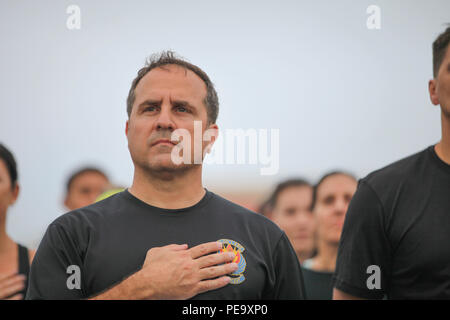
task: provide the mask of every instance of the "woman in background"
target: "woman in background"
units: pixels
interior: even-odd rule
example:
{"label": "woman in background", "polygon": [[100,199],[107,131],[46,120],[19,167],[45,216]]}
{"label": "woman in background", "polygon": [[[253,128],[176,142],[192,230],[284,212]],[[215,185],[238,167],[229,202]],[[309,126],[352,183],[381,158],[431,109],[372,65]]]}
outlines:
{"label": "woman in background", "polygon": [[297,178],[288,180],[278,184],[268,202],[269,207],[264,214],[278,225],[286,234],[290,241],[296,253],[300,263],[307,259],[312,257],[315,249],[314,236],[315,222],[311,211],[311,207],[313,190],[312,186],[304,179]]}
{"label": "woman in background", "polygon": [[0,143],[0,299],[20,300],[25,298],[29,268],[35,252],[17,243],[9,237],[6,231],[6,220],[8,207],[14,204],[18,197],[19,191],[17,167],[16,162],[11,152],[4,146]]}
{"label": "woman in background", "polygon": [[355,177],[347,173],[336,171],[324,175],[319,181],[315,187],[313,192],[312,209],[316,224],[316,236],[317,254],[312,258],[305,261],[302,266],[302,271],[304,279],[307,300],[332,300],[332,277],[335,270],[339,242],[348,206],[357,188],[357,181]]}

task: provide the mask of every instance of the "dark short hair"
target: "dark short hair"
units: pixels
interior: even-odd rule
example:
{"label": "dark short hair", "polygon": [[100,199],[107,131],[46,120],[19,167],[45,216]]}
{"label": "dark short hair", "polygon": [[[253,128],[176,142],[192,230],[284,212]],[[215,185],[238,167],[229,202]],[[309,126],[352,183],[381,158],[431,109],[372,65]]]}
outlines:
{"label": "dark short hair", "polygon": [[0,159],[4,161],[5,164],[9,174],[11,183],[11,187],[14,188],[17,182],[18,178],[17,164],[15,160],[14,156],[11,151],[2,144],[0,142]]}
{"label": "dark short hair", "polygon": [[449,48],[450,38],[450,24],[449,24],[446,30],[437,37],[432,46],[433,54],[433,74],[434,78],[436,78],[438,74],[441,65],[446,53],[448,46]]}
{"label": "dark short hair", "polygon": [[276,205],[279,197],[282,192],[287,189],[293,187],[312,187],[312,186],[306,179],[300,178],[296,178],[292,179],[286,180],[280,183],[276,186],[267,203],[270,207],[272,210]]}
{"label": "dark short hair", "polygon": [[335,170],[329,172],[322,176],[316,185],[314,186],[313,191],[313,198],[311,206],[311,210],[313,210],[315,206],[317,201],[317,197],[318,189],[323,182],[328,178],[332,176],[339,175],[344,175],[356,181],[357,181],[357,178],[352,174],[348,172],[340,170]]}
{"label": "dark short hair", "polygon": [[66,185],[66,191],[69,192],[72,185],[75,179],[80,176],[86,173],[95,173],[103,176],[105,179],[109,181],[109,179],[105,172],[95,167],[85,167],[78,169],[71,174],[68,179]]}
{"label": "dark short hair", "polygon": [[130,117],[133,105],[135,101],[135,89],[142,78],[153,69],[169,65],[177,65],[193,72],[203,80],[206,86],[207,93],[204,102],[207,112],[209,123],[215,123],[218,116],[219,105],[218,96],[213,83],[205,72],[197,66],[192,64],[176,55],[173,51],[164,51],[161,53],[152,55],[148,58],[144,67],[139,70],[136,78],[132,82],[131,88],[130,88],[127,100],[127,111],[128,117]]}

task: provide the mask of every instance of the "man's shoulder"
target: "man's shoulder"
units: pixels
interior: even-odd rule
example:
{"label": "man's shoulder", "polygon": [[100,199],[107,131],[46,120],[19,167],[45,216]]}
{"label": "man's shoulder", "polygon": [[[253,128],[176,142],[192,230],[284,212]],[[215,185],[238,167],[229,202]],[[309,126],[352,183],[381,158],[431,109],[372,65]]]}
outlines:
{"label": "man's shoulder", "polygon": [[425,161],[431,147],[427,147],[426,149],[403,158],[372,172],[362,179],[360,182],[367,184],[377,193],[389,192],[393,189],[401,187],[402,185],[410,183],[417,179],[421,173],[423,168],[427,163]]}
{"label": "man's shoulder", "polygon": [[266,227],[273,230],[275,232],[279,232],[281,235],[281,229],[273,222],[269,219],[263,215],[255,212],[231,201],[217,194],[210,191],[212,195],[215,202],[220,204],[221,208],[226,212],[227,218],[240,220],[244,220],[252,224]]}
{"label": "man's shoulder", "polygon": [[271,223],[271,221],[264,216],[238,204],[227,199],[222,196],[210,191],[215,203],[220,205],[222,208],[226,209],[228,214],[236,215],[251,219],[254,219],[260,221],[265,221],[262,223]]}
{"label": "man's shoulder", "polygon": [[91,224],[99,222],[107,216],[112,214],[120,208],[122,207],[124,199],[122,193],[124,192],[120,192],[100,201],[94,203],[90,205],[67,212],[63,214],[54,220],[50,225],[67,226],[73,226],[85,224]]}

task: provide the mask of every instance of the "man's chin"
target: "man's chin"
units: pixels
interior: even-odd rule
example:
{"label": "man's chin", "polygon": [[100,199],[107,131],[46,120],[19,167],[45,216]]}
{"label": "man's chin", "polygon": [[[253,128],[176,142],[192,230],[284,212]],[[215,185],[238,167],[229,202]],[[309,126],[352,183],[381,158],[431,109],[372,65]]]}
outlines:
{"label": "man's chin", "polygon": [[156,173],[164,173],[162,172],[172,173],[181,172],[187,170],[192,166],[184,164],[184,163],[179,164],[175,164],[170,158],[166,159],[153,159],[147,163],[146,162],[145,167],[146,171],[148,171]]}

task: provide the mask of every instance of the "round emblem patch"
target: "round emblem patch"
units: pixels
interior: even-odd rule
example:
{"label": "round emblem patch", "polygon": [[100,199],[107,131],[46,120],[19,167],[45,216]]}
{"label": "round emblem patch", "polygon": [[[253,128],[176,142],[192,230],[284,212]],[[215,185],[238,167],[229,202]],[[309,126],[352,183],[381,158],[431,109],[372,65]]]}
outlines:
{"label": "round emblem patch", "polygon": [[239,268],[229,275],[231,278],[230,284],[238,284],[242,283],[245,279],[244,272],[246,268],[246,261],[243,255],[245,249],[242,245],[235,241],[227,239],[221,239],[217,241],[222,243],[222,249],[217,252],[232,252],[236,255],[232,263],[237,263]]}

